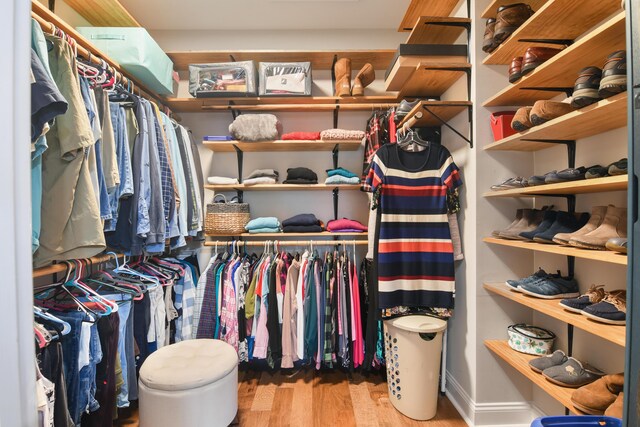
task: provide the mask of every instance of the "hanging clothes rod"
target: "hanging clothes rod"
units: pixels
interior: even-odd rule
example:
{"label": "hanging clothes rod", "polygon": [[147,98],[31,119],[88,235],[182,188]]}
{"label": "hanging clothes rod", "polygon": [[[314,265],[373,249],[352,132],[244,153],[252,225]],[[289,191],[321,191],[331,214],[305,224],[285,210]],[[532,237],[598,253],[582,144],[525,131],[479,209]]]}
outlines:
{"label": "hanging clothes rod", "polygon": [[[33,270],[33,279],[52,275],[58,273],[67,272],[69,267],[66,263],[62,262],[48,266],[37,268]],[[114,259],[113,254],[102,254],[86,259],[89,263],[94,265],[104,263]],[[125,256],[122,254],[117,254],[117,259],[121,259]],[[71,271],[75,270],[75,266],[71,264]]]}
{"label": "hanging clothes rod", "polygon": [[237,240],[233,241],[208,241],[204,243],[204,246],[214,247],[215,246],[219,246],[223,247],[232,243],[241,246],[259,246],[264,247],[266,242],[275,243],[276,241],[278,246],[324,246],[347,245],[366,245],[368,244],[367,240],[308,240],[286,241],[277,240],[265,241],[244,241]]}
{"label": "hanging clothes rod", "polygon": [[411,128],[412,127],[423,117],[423,113],[419,111],[405,122],[402,126],[401,128],[401,132],[402,134],[406,133],[407,129]]}

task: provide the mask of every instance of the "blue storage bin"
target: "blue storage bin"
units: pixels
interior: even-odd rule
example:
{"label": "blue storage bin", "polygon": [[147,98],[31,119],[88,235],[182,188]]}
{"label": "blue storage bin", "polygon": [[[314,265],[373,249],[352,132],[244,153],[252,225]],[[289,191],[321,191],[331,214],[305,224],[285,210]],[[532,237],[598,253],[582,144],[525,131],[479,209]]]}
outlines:
{"label": "blue storage bin", "polygon": [[582,416],[558,416],[540,417],[533,421],[530,427],[622,427],[622,420],[618,418],[603,416],[597,416],[586,415]]}

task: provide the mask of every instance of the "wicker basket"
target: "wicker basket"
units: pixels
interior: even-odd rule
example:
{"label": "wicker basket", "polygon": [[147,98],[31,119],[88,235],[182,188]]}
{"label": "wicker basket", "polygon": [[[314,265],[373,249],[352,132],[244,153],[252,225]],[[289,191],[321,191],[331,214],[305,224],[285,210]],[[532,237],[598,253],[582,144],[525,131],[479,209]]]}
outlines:
{"label": "wicker basket", "polygon": [[[208,235],[218,235],[222,234],[229,235],[239,234],[245,232],[244,226],[250,221],[250,212],[249,203],[227,202],[224,195],[216,195],[212,204],[207,204],[207,212],[205,220],[205,233]],[[222,197],[222,201],[218,201],[218,197]]]}

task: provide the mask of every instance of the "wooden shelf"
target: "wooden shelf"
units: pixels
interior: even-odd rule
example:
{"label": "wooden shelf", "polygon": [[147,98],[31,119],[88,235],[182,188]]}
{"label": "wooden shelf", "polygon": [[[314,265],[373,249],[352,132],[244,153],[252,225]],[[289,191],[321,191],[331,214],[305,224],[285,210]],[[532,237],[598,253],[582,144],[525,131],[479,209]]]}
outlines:
{"label": "wooden shelf", "polygon": [[241,111],[262,110],[281,110],[307,112],[318,111],[334,111],[338,104],[341,111],[347,110],[364,111],[379,108],[385,109],[396,105],[400,100],[397,94],[388,95],[353,97],[273,97],[189,98],[167,98],[164,103],[176,112],[226,111],[237,110]]}
{"label": "wooden shelf", "polygon": [[415,24],[405,44],[452,44],[466,31],[464,27],[460,26],[455,26],[439,25],[439,23],[470,24],[472,20],[468,18],[446,17],[421,16]]}
{"label": "wooden shelf", "polygon": [[559,300],[549,300],[537,298],[518,292],[514,291],[504,282],[496,283],[484,283],[483,287],[490,292],[502,296],[532,309],[536,311],[564,322],[623,347],[625,346],[626,336],[626,326],[608,325],[594,321],[580,314],[567,311],[562,308],[559,304]]}
{"label": "wooden shelf", "polygon": [[491,237],[483,238],[483,242],[497,245],[534,251],[574,257],[627,266],[627,255],[605,250],[604,251],[583,249],[570,246],[562,246],[554,244],[544,244],[532,242],[527,242],[503,239]]}
{"label": "wooden shelf", "polygon": [[209,51],[171,51],[166,53],[174,63],[174,68],[179,71],[188,70],[189,64],[213,63],[218,62],[232,62],[231,57],[238,61],[252,60],[256,62],[295,62],[310,61],[313,69],[331,70],[335,54],[339,58],[346,57],[351,59],[352,69],[358,70],[366,63],[371,63],[376,70],[386,69],[390,64],[395,54],[395,50],[387,49],[378,49],[376,50],[320,50],[300,51],[278,50],[241,50],[235,51],[231,50]]}
{"label": "wooden shelf", "polygon": [[89,22],[92,26],[101,27],[138,27],[142,26],[137,21],[118,0],[64,0],[68,5]]}
{"label": "wooden shelf", "polygon": [[343,141],[338,140],[334,141],[327,141],[315,140],[311,141],[295,140],[278,140],[274,141],[252,142],[230,141],[203,141],[204,146],[215,152],[235,152],[234,146],[245,152],[277,152],[300,151],[332,151],[337,144],[341,151],[356,151],[362,146],[362,142],[353,140]]}
{"label": "wooden shelf", "polygon": [[443,94],[461,77],[465,75],[465,71],[459,70],[449,70],[446,68],[461,68],[471,70],[471,65],[467,63],[436,64],[438,65],[430,64],[420,63],[406,80],[396,87],[391,88],[391,90],[399,90],[401,98],[410,97],[427,97],[431,96],[438,97]]}
{"label": "wooden shelf", "polygon": [[484,146],[484,150],[529,151],[535,151],[552,147],[558,144],[529,140],[547,139],[552,140],[576,140],[599,134],[610,130],[626,126],[627,122],[627,93],[623,92],[612,97],[602,100],[595,104],[579,109],[521,133],[516,134]]}
{"label": "wooden shelf", "polygon": [[422,117],[413,125],[417,127],[424,126],[441,126],[441,123],[425,110],[422,106],[427,106],[432,111],[445,121],[448,121],[472,105],[471,101],[420,101],[407,115],[397,127],[400,127],[418,112],[422,112]]}
{"label": "wooden shelf", "polygon": [[[59,273],[66,273],[68,269],[68,265],[62,262],[58,262],[58,263],[43,267],[33,269],[33,277],[34,279],[48,276]],[[114,259],[113,255],[107,254],[102,254],[89,258],[90,261],[94,266]],[[122,254],[117,254],[118,259],[121,259],[125,256]],[[75,271],[75,266],[72,262],[71,267],[71,271]]]}
{"label": "wooden shelf", "polygon": [[496,191],[485,192],[482,196],[487,198],[496,197],[535,197],[541,195],[576,194],[580,194],[627,190],[628,184],[628,175],[614,176],[558,183]]}
{"label": "wooden shelf", "polygon": [[340,190],[360,190],[361,186],[358,184],[265,184],[247,185],[242,184],[238,185],[205,185],[203,188],[220,192],[230,191],[228,192],[237,191],[323,191],[332,190],[336,188]]}
{"label": "wooden shelf", "polygon": [[483,342],[491,352],[498,356],[540,388],[560,403],[572,413],[578,415],[583,415],[573,405],[571,401],[571,395],[575,389],[556,385],[547,380],[541,374],[537,373],[531,369],[528,363],[537,356],[520,353],[514,350],[508,345],[507,341],[497,340],[487,340]]}
{"label": "wooden shelf", "polygon": [[459,0],[411,0],[411,1],[399,26],[398,32],[408,32],[413,30],[415,24],[419,18],[423,16],[440,17],[449,17],[452,13],[459,2]]}
{"label": "wooden shelf", "polygon": [[[498,8],[505,5],[513,4],[514,2],[511,0],[493,0],[486,8],[483,12],[481,16],[483,18],[496,18]],[[526,3],[530,5],[533,10],[536,11],[543,5],[544,5],[547,0],[528,0]]]}
{"label": "wooden shelf", "polygon": [[318,237],[367,237],[369,233],[365,232],[360,233],[354,232],[343,232],[345,233],[338,232],[332,233],[334,232],[323,231],[325,232],[301,233],[258,233],[254,234],[250,233],[232,234],[206,234],[207,237],[215,238],[216,237],[224,238],[233,237],[244,237],[242,238],[251,237],[259,238],[288,237],[311,237],[309,238]]}
{"label": "wooden shelf", "polygon": [[547,39],[566,39],[573,40],[609,16],[621,10],[619,0],[595,0],[583,1],[549,0],[543,6],[496,49],[483,60],[483,64],[509,64],[514,57],[522,55],[528,47],[541,45],[541,43],[519,42],[523,39],[540,39],[542,35]]}
{"label": "wooden shelf", "polygon": [[580,70],[588,66],[595,65],[602,67],[608,55],[615,51],[625,49],[625,12],[622,11],[583,37],[577,42],[545,62],[534,70],[483,103],[484,106],[521,105],[532,105],[536,100],[550,99],[562,93],[537,90],[530,90],[522,88],[564,88],[573,87]]}

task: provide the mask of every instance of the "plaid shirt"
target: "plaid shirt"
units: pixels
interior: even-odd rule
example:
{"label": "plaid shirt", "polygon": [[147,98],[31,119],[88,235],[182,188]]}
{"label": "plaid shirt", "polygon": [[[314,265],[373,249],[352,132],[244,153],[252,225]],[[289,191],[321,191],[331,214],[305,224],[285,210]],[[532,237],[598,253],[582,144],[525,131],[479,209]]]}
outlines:
{"label": "plaid shirt", "polygon": [[203,303],[207,280],[207,275],[209,271],[217,260],[217,254],[215,254],[210,260],[207,266],[200,276],[200,277],[196,286],[194,302],[194,306],[192,334],[192,337],[194,340],[197,336],[197,331],[199,323],[201,311]]}
{"label": "plaid shirt", "polygon": [[216,262],[213,267],[208,269],[206,273],[201,276],[206,277],[206,280],[202,306],[200,314],[196,338],[214,338],[214,334],[216,325],[217,317],[216,279],[216,274],[219,269],[220,262]]}
{"label": "plaid shirt", "polygon": [[333,303],[334,298],[335,278],[333,270],[334,262],[333,255],[327,252],[325,259],[324,270],[323,274],[324,296],[324,344],[323,361],[327,367],[332,368],[336,358],[334,351],[335,345],[335,339],[336,325],[334,320],[336,307]]}

